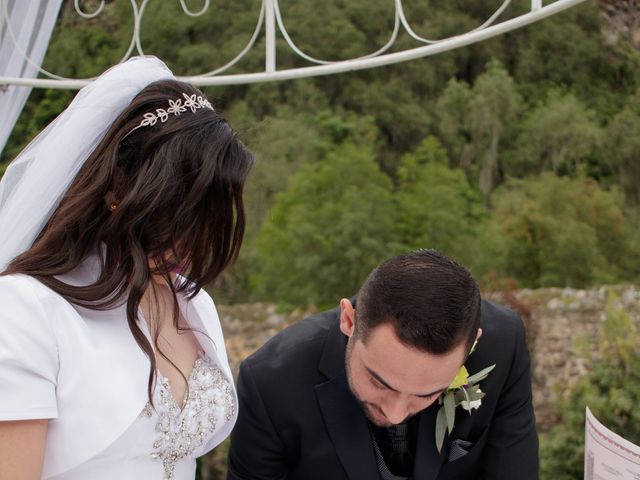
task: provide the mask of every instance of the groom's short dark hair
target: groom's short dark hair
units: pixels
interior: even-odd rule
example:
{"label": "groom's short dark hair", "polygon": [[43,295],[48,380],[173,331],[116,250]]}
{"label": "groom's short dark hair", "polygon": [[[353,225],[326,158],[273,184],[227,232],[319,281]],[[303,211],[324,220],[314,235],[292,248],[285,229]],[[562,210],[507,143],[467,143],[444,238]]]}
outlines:
{"label": "groom's short dark hair", "polygon": [[469,350],[475,340],[480,321],[480,294],[478,286],[471,274],[466,268],[434,250],[419,250],[394,257],[381,263],[368,277],[357,296],[355,335],[366,343],[369,331],[384,323],[391,323],[400,341],[407,345],[432,354],[443,354],[449,352],[465,341]]}

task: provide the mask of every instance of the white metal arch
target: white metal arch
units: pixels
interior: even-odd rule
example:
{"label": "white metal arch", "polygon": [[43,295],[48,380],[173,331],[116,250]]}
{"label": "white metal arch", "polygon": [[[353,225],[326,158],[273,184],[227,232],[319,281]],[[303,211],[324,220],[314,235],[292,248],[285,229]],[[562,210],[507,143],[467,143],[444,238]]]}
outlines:
{"label": "white metal arch", "polygon": [[[493,14],[483,23],[471,31],[451,37],[437,40],[423,38],[415,33],[405,15],[401,0],[394,0],[394,26],[387,43],[376,51],[362,57],[340,61],[317,59],[302,51],[294,42],[288,33],[278,0],[263,0],[254,31],[248,43],[231,61],[204,74],[178,77],[197,86],[231,85],[278,81],[340,73],[389,65],[438,54],[488,39],[538,21],[570,8],[587,0],[554,0],[543,7],[542,0],[531,0],[530,10],[526,13],[502,22],[494,23],[513,1],[504,0]],[[12,84],[42,88],[78,89],[91,82],[93,78],[77,79],[65,78],[38,68],[43,78],[34,79],[11,77],[0,77],[0,85]],[[221,74],[240,61],[254,46],[263,28],[265,36],[265,69],[261,72],[227,75]],[[291,50],[312,65],[306,67],[278,70],[276,58],[276,36],[279,31]],[[121,62],[133,55],[145,54],[140,39],[140,24],[149,0],[143,0],[139,7],[136,0],[130,0],[134,19],[134,26],[131,40]],[[399,52],[387,53],[396,41],[401,27],[421,46]],[[205,0],[202,8],[196,12],[189,10],[184,1],[180,0],[184,13],[194,17],[204,14],[210,6],[210,0]],[[100,14],[104,6],[103,0],[96,11],[88,13],[81,10],[78,0],[74,0],[77,13],[86,18],[93,18]],[[8,18],[5,0],[0,0],[3,7],[0,14]],[[9,31],[11,37],[15,38],[14,32]],[[25,54],[28,62],[33,63]]]}

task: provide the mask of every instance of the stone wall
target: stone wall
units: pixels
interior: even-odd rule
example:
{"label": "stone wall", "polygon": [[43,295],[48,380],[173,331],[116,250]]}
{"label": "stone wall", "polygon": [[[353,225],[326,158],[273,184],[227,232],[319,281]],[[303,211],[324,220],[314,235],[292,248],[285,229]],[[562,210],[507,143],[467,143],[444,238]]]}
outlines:
{"label": "stone wall", "polygon": [[640,291],[638,287],[626,286],[604,287],[594,290],[558,289],[521,290],[506,299],[504,294],[495,294],[491,296],[497,301],[502,301],[517,310],[519,305],[525,307],[522,315],[527,326],[529,346],[532,353],[532,368],[534,401],[539,431],[544,431],[557,422],[554,409],[555,401],[583,376],[591,367],[588,356],[597,343],[600,326],[605,318],[608,298],[612,300],[611,308],[622,308],[628,312],[636,325],[640,325]]}
{"label": "stone wall", "polygon": [[[638,287],[620,286],[616,287],[604,287],[594,290],[554,289],[522,290],[490,294],[486,296],[519,312],[525,322],[530,349],[532,353],[532,367],[534,399],[539,431],[545,431],[557,421],[554,411],[554,405],[559,395],[588,371],[591,365],[583,352],[597,341],[599,327],[604,319],[608,296],[613,295],[616,306],[624,308],[636,323],[640,323],[640,291]],[[220,317],[226,337],[227,349],[235,373],[239,362],[281,329],[313,312],[313,307],[284,314],[278,312],[274,304],[248,304],[247,305],[219,306]]]}

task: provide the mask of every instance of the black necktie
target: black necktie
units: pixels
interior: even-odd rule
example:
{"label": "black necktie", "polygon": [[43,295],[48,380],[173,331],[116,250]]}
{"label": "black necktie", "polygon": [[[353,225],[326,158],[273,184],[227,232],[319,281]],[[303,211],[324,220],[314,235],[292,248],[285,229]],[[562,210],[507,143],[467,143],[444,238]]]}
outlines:
{"label": "black necktie", "polygon": [[388,467],[394,475],[406,476],[410,475],[413,469],[413,456],[410,449],[409,426],[407,423],[404,423],[384,428],[387,439],[387,446],[388,458],[385,459]]}

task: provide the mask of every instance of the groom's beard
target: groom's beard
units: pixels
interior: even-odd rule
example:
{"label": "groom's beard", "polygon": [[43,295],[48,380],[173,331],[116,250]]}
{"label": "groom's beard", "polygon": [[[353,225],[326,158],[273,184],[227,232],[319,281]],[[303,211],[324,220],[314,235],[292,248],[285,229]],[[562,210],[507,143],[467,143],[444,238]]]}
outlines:
{"label": "groom's beard", "polygon": [[[368,420],[375,426],[386,428],[395,425],[388,421],[382,421],[376,418],[373,412],[377,412],[379,416],[384,416],[383,410],[376,404],[363,400],[358,394],[353,384],[350,366],[350,359],[352,352],[353,341],[350,338],[347,343],[345,355],[345,367],[347,379],[350,391],[360,406],[361,409]],[[405,422],[414,415],[413,414],[404,419],[401,423]]]}

